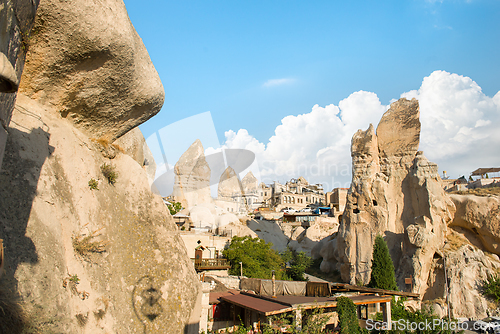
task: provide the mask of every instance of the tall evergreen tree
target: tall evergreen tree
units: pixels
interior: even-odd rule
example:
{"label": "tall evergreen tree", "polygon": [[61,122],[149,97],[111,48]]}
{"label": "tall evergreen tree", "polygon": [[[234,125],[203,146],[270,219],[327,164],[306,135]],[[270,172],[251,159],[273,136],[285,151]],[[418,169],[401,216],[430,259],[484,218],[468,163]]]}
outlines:
{"label": "tall evergreen tree", "polygon": [[390,290],[398,290],[395,278],[394,267],[392,260],[390,256],[388,247],[384,239],[380,235],[376,237],[374,246],[373,251],[370,281],[368,285],[369,287]]}

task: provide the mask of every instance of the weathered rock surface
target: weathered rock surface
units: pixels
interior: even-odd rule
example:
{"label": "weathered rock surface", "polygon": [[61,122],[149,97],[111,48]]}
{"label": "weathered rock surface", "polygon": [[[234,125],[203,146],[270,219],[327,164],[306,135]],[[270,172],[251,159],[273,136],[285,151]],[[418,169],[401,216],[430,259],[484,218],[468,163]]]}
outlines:
{"label": "weathered rock surface", "polygon": [[472,234],[472,238],[477,236],[481,242],[481,248],[491,253],[500,254],[500,198],[497,196],[484,197],[472,195],[450,195],[457,209],[453,220],[450,225],[452,227],[459,227],[467,229],[470,232],[466,235]]}
{"label": "weathered rock surface", "polygon": [[[60,333],[182,333],[189,322],[198,297],[199,283],[176,227],[160,197],[151,193],[146,173],[142,167],[128,155],[119,153],[114,160],[105,159],[89,137],[51,109],[20,94],[14,114],[3,167],[0,176],[0,229],[4,242],[8,264],[2,283],[4,287],[18,290],[28,311],[49,324],[51,330]],[[88,252],[79,253],[72,240],[95,234],[90,241],[97,242],[106,250],[102,253]],[[99,168],[104,163],[113,165],[118,175],[115,185],[109,184]],[[91,190],[88,183],[91,178],[97,179],[99,190]],[[78,278],[79,284],[71,284],[71,276]]]}
{"label": "weathered rock surface", "polygon": [[387,242],[395,265],[398,283],[403,287],[405,277],[414,277],[414,290],[418,292],[425,291],[430,268],[430,264],[435,252],[443,246],[447,223],[451,222],[454,205],[442,189],[436,165],[429,162],[418,150],[420,127],[418,105],[416,100],[401,99],[392,105],[382,118],[375,134],[372,125],[365,131],[357,131],[352,140],[353,179],[347,199],[347,203],[335,248],[336,252],[335,256],[339,263],[323,264],[322,268],[332,269],[337,266],[344,280],[354,283],[359,280],[368,283],[370,275],[372,247],[376,235],[383,235]]}
{"label": "weathered rock surface", "polygon": [[[462,317],[479,319],[483,318],[489,314],[494,315],[495,311],[492,305],[492,301],[484,297],[480,291],[484,281],[486,280],[488,276],[496,274],[500,268],[500,262],[497,255],[486,253],[469,243],[471,242],[462,234],[449,229],[446,244],[443,249],[441,256],[437,256],[433,258],[428,283],[429,287],[425,293],[424,299],[433,305],[438,314],[443,316],[447,315],[445,280],[444,267],[446,266],[449,288],[449,300],[451,313],[452,317],[457,318]],[[444,263],[442,256],[446,259]]]}
{"label": "weathered rock surface", "polygon": [[196,140],[179,159],[174,168],[175,180],[172,196],[185,207],[189,208],[198,205],[212,203],[213,201],[210,194],[210,179],[211,173],[210,168],[205,159],[203,147],[200,140]]}
{"label": "weathered rock surface", "polygon": [[150,184],[152,184],[154,180],[156,171],[156,164],[153,157],[152,153],[147,145],[143,135],[140,129],[136,127],[118,139],[115,143],[117,146],[118,150],[122,150],[131,157],[140,165],[146,170]]}
{"label": "weathered rock surface", "polygon": [[383,115],[377,127],[378,148],[382,157],[399,156],[407,154],[413,155],[418,150],[420,137],[420,131],[421,127],[419,119],[419,107],[415,100],[410,101],[405,99],[401,99],[396,103],[392,104],[390,109]]}
{"label": "weathered rock surface", "polygon": [[160,110],[164,99],[164,90],[158,75],[140,38],[130,22],[124,3],[116,0],[67,2],[58,0],[43,0],[39,6],[26,61],[30,65],[26,67],[20,87],[20,91],[52,109],[69,120],[92,137],[111,143],[116,139],[153,116]]}
{"label": "weathered rock surface", "polygon": [[225,200],[232,200],[233,196],[241,196],[243,193],[243,189],[242,184],[233,168],[229,166],[222,174],[219,181],[218,188],[218,199]]}
{"label": "weathered rock surface", "polygon": [[39,0],[0,0],[0,165],[1,167],[7,136],[7,130],[10,122],[16,99],[16,94],[23,70],[24,66],[27,47],[26,39],[29,38],[31,28],[34,22]]}
{"label": "weathered rock surface", "polygon": [[241,182],[244,194],[253,194],[257,193],[258,189],[258,181],[251,171],[250,170],[243,178]]}

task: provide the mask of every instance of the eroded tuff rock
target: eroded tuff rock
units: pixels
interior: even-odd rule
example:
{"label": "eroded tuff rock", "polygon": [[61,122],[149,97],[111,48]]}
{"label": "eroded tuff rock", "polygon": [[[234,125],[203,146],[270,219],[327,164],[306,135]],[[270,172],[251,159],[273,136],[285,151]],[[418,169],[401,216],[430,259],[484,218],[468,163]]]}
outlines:
{"label": "eroded tuff rock", "polygon": [[233,168],[229,166],[222,174],[219,181],[218,188],[218,199],[228,200],[232,200],[233,196],[241,196],[243,192],[243,188],[242,183]]}
{"label": "eroded tuff rock", "polygon": [[23,70],[27,48],[26,39],[34,22],[39,0],[0,0],[0,167],[2,163],[8,133],[7,132],[16,98],[16,94]]}
{"label": "eroded tuff rock", "polygon": [[258,189],[258,181],[251,171],[245,175],[241,181],[244,195],[245,194],[252,194],[257,193]]}
{"label": "eroded tuff rock", "polygon": [[500,200],[498,196],[483,197],[472,195],[450,195],[457,209],[453,220],[450,225],[453,229],[458,227],[466,229],[465,234],[472,240],[476,237],[480,240],[482,248],[490,253],[500,254]]}
{"label": "eroded tuff rock", "polygon": [[[120,153],[112,160],[104,158],[88,136],[52,110],[20,94],[11,125],[7,149],[0,177],[0,230],[4,241],[6,258],[8,262],[2,284],[7,289],[17,288],[24,301],[24,308],[31,314],[35,314],[56,333],[182,333],[189,323],[198,298],[199,282],[176,227],[160,197],[151,193],[145,169],[128,155]],[[103,253],[86,252],[80,254],[72,241],[93,234],[97,237],[90,240],[98,242],[106,249]],[[99,168],[104,163],[113,165],[118,175],[115,185],[109,184]],[[93,178],[98,181],[98,190],[91,190],[88,181]],[[71,284],[70,276],[79,278],[79,284]]]}
{"label": "eroded tuff rock", "polygon": [[140,165],[146,170],[150,184],[152,184],[154,180],[156,171],[156,164],[152,153],[147,145],[143,135],[140,129],[136,127],[118,139],[115,143],[118,150],[122,150],[131,157]]}
{"label": "eroded tuff rock", "polygon": [[444,267],[446,266],[449,288],[449,297],[451,316],[455,318],[463,317],[479,319],[495,312],[492,301],[484,297],[480,291],[484,281],[490,276],[496,274],[500,268],[500,261],[495,254],[484,252],[474,245],[462,234],[450,229],[447,235],[446,242],[441,254],[433,258],[428,283],[429,287],[423,297],[426,302],[431,305],[439,316],[447,316],[445,281]]}
{"label": "eroded tuff rock", "polygon": [[[375,133],[372,125],[365,131],[360,130],[353,136],[352,144],[353,178],[347,201],[343,222],[340,226],[338,236],[335,241],[335,255],[330,255],[330,261],[336,259],[338,263],[322,264],[323,269],[339,268],[343,279],[352,283],[359,281],[368,283],[370,275],[372,248],[376,236],[381,235],[385,237],[395,265],[398,284],[404,287],[404,278],[411,275],[414,279],[414,291],[421,292],[426,291],[431,261],[436,251],[444,245],[447,224],[451,222],[454,205],[442,189],[436,165],[428,161],[418,149],[420,128],[418,102],[414,100],[399,99],[383,116]],[[332,245],[324,245],[332,251]]]}
{"label": "eroded tuff rock", "polygon": [[172,196],[185,207],[188,208],[198,205],[213,203],[210,193],[210,181],[211,173],[210,168],[205,159],[204,150],[201,141],[197,139],[179,159],[174,168],[175,180]]}
{"label": "eroded tuff rock", "polygon": [[26,68],[19,88],[24,94],[46,105],[84,130],[92,137],[101,139],[110,143],[133,128],[147,120],[159,112],[164,100],[164,90],[158,75],[140,38],[130,22],[124,3],[118,0],[90,1],[79,1],[43,0],[38,8],[36,20],[29,43],[29,53],[25,62],[30,63]]}

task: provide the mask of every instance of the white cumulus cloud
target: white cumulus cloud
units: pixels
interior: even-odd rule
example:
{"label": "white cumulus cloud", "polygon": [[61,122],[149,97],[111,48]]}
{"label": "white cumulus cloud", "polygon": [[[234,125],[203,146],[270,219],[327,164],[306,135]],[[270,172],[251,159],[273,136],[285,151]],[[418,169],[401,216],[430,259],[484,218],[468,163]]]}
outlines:
{"label": "white cumulus cloud", "polygon": [[[351,167],[350,146],[352,135],[359,129],[366,130],[371,122],[376,127],[383,113],[390,107],[382,104],[374,92],[358,91],[339,102],[338,106],[331,104],[323,107],[318,105],[313,106],[310,112],[304,114],[286,116],[276,128],[274,134],[265,144],[260,142],[244,129],[226,131],[224,147],[247,149],[252,151],[256,154],[261,181],[268,183],[277,180],[283,182],[292,178],[303,176],[313,183],[323,183],[326,191],[336,187],[347,187],[351,179]],[[477,168],[500,166],[500,156],[497,149],[500,143],[500,91],[493,97],[486,96],[478,85],[470,78],[442,71],[436,71],[424,79],[419,89],[403,93],[400,97],[417,98],[420,104],[420,119],[422,124],[420,148],[431,161],[438,163],[440,171],[446,170],[451,177],[466,175]]]}
{"label": "white cumulus cloud", "polygon": [[492,98],[485,95],[482,91],[480,86],[470,78],[442,71],[436,71],[423,80],[421,87],[417,90],[408,92],[400,96],[410,98],[416,97],[419,101],[422,127],[420,148],[430,160],[438,163],[440,170],[446,170],[450,176],[455,177],[465,175],[480,167],[487,167],[500,166],[500,158],[497,147],[500,143],[500,91]]}

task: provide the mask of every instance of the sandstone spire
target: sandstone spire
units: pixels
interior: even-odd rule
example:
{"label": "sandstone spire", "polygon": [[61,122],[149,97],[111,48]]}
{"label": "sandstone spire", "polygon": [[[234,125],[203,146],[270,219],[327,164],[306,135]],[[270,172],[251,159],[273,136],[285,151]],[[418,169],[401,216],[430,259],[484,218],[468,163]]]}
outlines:
{"label": "sandstone spire", "polygon": [[218,187],[218,199],[231,200],[235,196],[241,196],[243,192],[243,188],[238,176],[232,167],[228,166],[221,176]]}
{"label": "sandstone spire", "polygon": [[204,150],[201,141],[197,139],[180,158],[174,167],[175,181],[172,195],[176,201],[181,202],[183,206],[187,208],[198,205],[212,202],[210,194],[210,168],[205,159]]}

